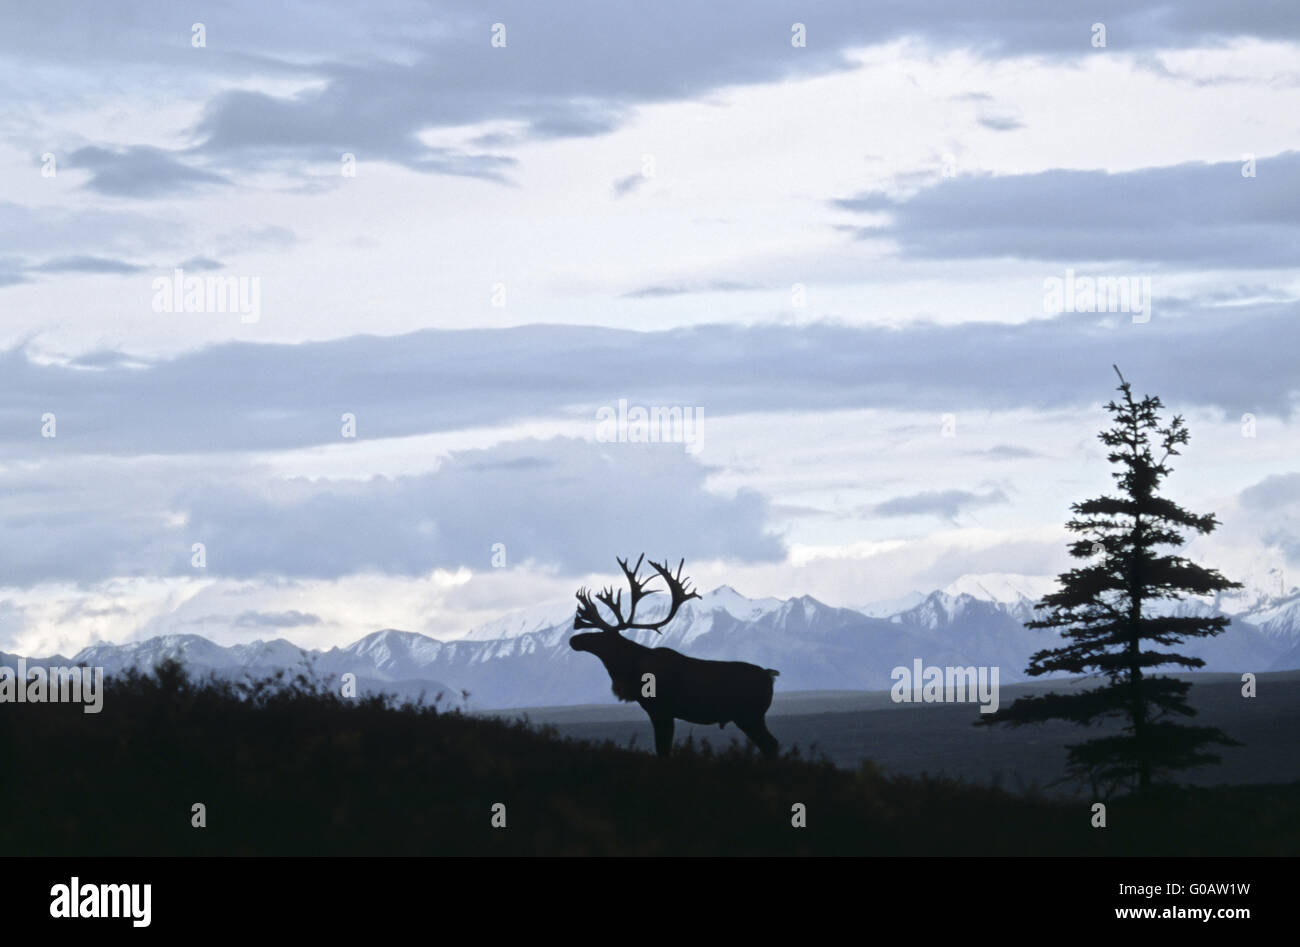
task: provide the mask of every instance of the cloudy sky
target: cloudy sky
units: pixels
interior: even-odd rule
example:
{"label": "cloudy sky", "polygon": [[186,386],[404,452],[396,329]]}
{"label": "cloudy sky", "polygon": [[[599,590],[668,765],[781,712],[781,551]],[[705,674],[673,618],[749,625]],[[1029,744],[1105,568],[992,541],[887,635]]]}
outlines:
{"label": "cloudy sky", "polygon": [[[1115,380],[1111,365],[1188,418],[1193,438],[1168,486],[1185,505],[1218,513],[1224,526],[1192,549],[1233,577],[1290,587],[1300,562],[1300,331],[1300,7],[1292,2],[821,2],[483,3],[5,3],[0,57],[0,650],[42,654],[163,633],[201,633],[225,644],[275,637],[326,648],[388,626],[450,638],[507,611],[565,599],[580,582],[607,581],[616,555],[685,556],[699,585],[857,605],[987,572],[1046,578],[1062,569],[1068,504],[1111,486],[1097,435]],[[621,407],[675,409],[691,423],[650,444],[616,420]],[[1132,288],[1110,312],[1084,287]]]}

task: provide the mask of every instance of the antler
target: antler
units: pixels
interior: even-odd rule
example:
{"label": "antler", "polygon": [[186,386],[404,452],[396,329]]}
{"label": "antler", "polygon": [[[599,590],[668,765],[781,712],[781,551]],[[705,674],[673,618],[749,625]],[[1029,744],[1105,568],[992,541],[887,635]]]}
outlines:
{"label": "antler", "polygon": [[[693,598],[699,598],[698,592],[688,590],[689,579],[683,580],[681,574],[685,559],[680,560],[676,576],[669,568],[666,561],[661,564],[650,560],[649,565],[664,580],[671,597],[670,607],[666,615],[658,621],[639,623],[634,620],[640,600],[661,590],[646,589],[646,584],[653,576],[642,579],[638,574],[644,558],[644,552],[633,567],[629,568],[627,561],[621,558],[617,560],[628,581],[630,591],[627,617],[623,616],[621,592],[615,593],[610,586],[593,595],[585,586],[576,593],[578,603],[573,628],[594,628],[613,633],[631,629],[653,630],[662,635],[661,629],[671,621],[684,603]],[[611,625],[601,614],[596,602],[603,603],[617,621]]]}

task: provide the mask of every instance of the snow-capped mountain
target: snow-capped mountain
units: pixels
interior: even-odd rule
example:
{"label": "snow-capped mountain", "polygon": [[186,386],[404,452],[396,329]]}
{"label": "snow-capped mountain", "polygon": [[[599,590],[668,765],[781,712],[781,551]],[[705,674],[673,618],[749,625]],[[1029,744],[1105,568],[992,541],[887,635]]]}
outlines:
{"label": "snow-capped mountain", "polygon": [[1056,579],[1051,577],[998,573],[968,574],[960,577],[942,590],[946,595],[954,597],[966,595],[976,599],[1011,605],[1015,605],[1024,601],[1035,602],[1057,587]]}
{"label": "snow-capped mountain", "polygon": [[[667,646],[696,657],[750,662],[780,670],[779,687],[784,690],[888,689],[892,669],[920,660],[938,666],[997,665],[1002,683],[1021,680],[1030,654],[1052,645],[1052,632],[1023,627],[1051,583],[1030,576],[967,576],[943,589],[858,608],[833,607],[811,597],[750,599],[725,585],[685,604],[662,636],[648,630],[628,632],[628,637],[648,646]],[[215,672],[225,676],[263,673],[280,667],[293,671],[309,663],[318,675],[356,674],[361,691],[385,690],[405,695],[441,693],[458,703],[462,691],[470,692],[470,707],[498,708],[611,701],[608,678],[598,660],[570,649],[574,608],[572,601],[545,604],[495,620],[449,642],[391,628],[375,632],[346,647],[306,652],[284,639],[223,647],[197,635],[170,635],[122,645],[97,643],[68,659],[41,659],[53,663],[80,663],[103,666],[110,675],[126,667],[150,667],[165,657],[176,657],[200,673]],[[1206,660],[1206,670],[1239,672],[1300,668],[1300,595],[1252,600],[1255,610],[1236,614],[1227,634],[1184,644],[1178,650]],[[1189,601],[1170,605],[1179,614],[1214,614],[1214,602]]]}
{"label": "snow-capped mountain", "polygon": [[1286,597],[1271,599],[1260,604],[1256,609],[1249,613],[1249,620],[1268,636],[1282,640],[1293,641],[1300,637],[1300,592]]}
{"label": "snow-capped mountain", "polygon": [[[282,638],[223,647],[198,634],[166,635],[120,645],[102,642],[86,647],[69,658],[57,655],[27,661],[44,665],[83,665],[103,668],[108,676],[129,668],[148,669],[165,659],[177,659],[189,669],[192,676],[216,675],[228,679],[263,676],[280,669],[293,673],[310,669],[319,676],[354,673],[360,694],[386,691],[412,697],[423,691],[431,698],[442,692],[451,703],[461,703],[458,693],[426,672],[442,643],[423,635],[386,629],[369,635],[345,649],[334,648],[326,652],[305,649]],[[17,657],[0,653],[0,665],[13,667]]]}
{"label": "snow-capped mountain", "polygon": [[[1055,586],[1055,580],[1047,577],[999,573],[964,575],[939,591],[945,599],[954,601],[962,596],[1012,607],[1021,610],[1032,609],[1032,605]],[[855,609],[870,617],[891,618],[926,602],[934,593],[912,591],[902,596],[869,603]]]}
{"label": "snow-capped mountain", "polygon": [[358,668],[364,668],[368,674],[392,681],[422,677],[424,671],[437,662],[440,652],[445,646],[439,641],[417,633],[386,629],[371,634],[344,648],[335,648],[320,655],[317,667],[327,673],[356,673]]}
{"label": "snow-capped mountain", "polygon": [[[142,641],[116,645],[105,642],[93,644],[72,656],[71,663],[102,667],[110,674],[131,667],[152,667],[165,658],[173,658],[200,672],[231,666],[245,666],[245,658],[199,635],[183,634],[159,636]],[[297,650],[286,641],[281,643],[293,650],[293,658],[289,658],[289,652],[278,648],[274,653],[279,660],[263,665],[247,665],[270,667],[287,665],[297,658]]]}
{"label": "snow-capped mountain", "polygon": [[[674,621],[675,628],[691,623],[695,628],[684,633],[683,640],[691,640],[709,629],[714,611],[720,610],[739,620],[746,621],[757,619],[766,613],[780,608],[783,602],[775,598],[749,599],[729,586],[723,585],[688,602],[682,607]],[[513,612],[473,629],[460,640],[482,641],[516,637],[560,626],[570,627],[575,613],[575,601],[571,599]],[[641,607],[647,620],[662,615],[663,605],[656,607],[655,596],[650,596]]]}
{"label": "snow-capped mountain", "polygon": [[920,604],[927,597],[924,593],[913,591],[901,596],[875,601],[856,607],[856,610],[869,617],[880,618],[887,618]]}
{"label": "snow-capped mountain", "polygon": [[477,626],[466,634],[462,640],[473,641],[482,641],[516,637],[550,628],[572,619],[575,608],[573,599],[542,605],[534,608],[511,612],[482,625]]}

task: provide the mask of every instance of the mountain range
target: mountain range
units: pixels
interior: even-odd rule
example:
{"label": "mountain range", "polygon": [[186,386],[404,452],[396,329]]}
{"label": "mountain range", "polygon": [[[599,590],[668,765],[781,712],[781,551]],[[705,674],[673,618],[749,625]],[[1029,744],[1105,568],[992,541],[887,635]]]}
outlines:
{"label": "mountain range", "polygon": [[[920,658],[926,666],[998,665],[1002,684],[1022,680],[1029,655],[1054,643],[1054,632],[1024,628],[1044,588],[1030,580],[1004,576],[967,576],[944,589],[851,608],[830,606],[808,595],[787,599],[746,597],[725,585],[687,603],[661,637],[651,631],[630,632],[628,636],[648,646],[666,646],[696,657],[747,661],[780,670],[780,690],[883,690],[891,687],[891,670]],[[96,643],[69,657],[28,658],[28,663],[101,665],[109,676],[129,667],[149,668],[165,657],[175,657],[196,673],[231,677],[310,667],[321,677],[355,673],[360,692],[381,691],[481,709],[612,702],[608,678],[597,659],[570,649],[573,607],[565,602],[512,613],[448,642],[397,629],[378,630],[343,648],[309,651],[282,639],[223,646],[199,635],[166,635],[124,644]],[[1245,672],[1300,668],[1300,589],[1287,594],[1210,602],[1179,602],[1173,610],[1181,614],[1229,614],[1233,620],[1227,633],[1181,645],[1177,650],[1206,660],[1206,671]],[[17,656],[0,653],[0,664],[13,666]]]}

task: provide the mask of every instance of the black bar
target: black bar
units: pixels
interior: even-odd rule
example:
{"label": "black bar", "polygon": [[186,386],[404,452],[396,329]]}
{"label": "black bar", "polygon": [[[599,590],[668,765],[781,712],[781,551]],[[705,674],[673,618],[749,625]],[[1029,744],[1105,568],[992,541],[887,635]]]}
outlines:
{"label": "black bar", "polygon": [[[86,934],[114,931],[133,936],[281,931],[308,935],[395,932],[410,924],[419,934],[447,936],[461,924],[494,935],[515,923],[536,930],[594,923],[597,898],[614,895],[648,927],[672,923],[671,916],[733,904],[736,921],[762,923],[764,916],[820,924],[838,918],[852,929],[909,932],[917,936],[1024,931],[1027,922],[1075,930],[1184,932],[1198,926],[1229,937],[1258,923],[1282,925],[1294,914],[1294,858],[1024,858],[731,859],[249,858],[7,858],[5,929]],[[52,888],[75,877],[83,890],[90,884],[150,884],[149,926],[136,928],[130,918],[52,918]],[[1184,910],[1247,909],[1249,917],[1116,917],[1124,909]],[[1201,885],[1228,886],[1206,894]]]}

